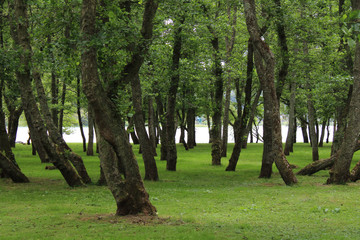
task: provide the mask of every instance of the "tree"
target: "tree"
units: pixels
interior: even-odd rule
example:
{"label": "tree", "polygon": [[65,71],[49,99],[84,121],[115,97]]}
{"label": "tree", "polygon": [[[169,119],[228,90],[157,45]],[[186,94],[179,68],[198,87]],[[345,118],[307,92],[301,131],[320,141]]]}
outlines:
{"label": "tree", "polygon": [[[347,129],[346,127],[344,138],[340,148],[338,151],[338,155],[333,166],[330,171],[330,176],[326,183],[330,184],[345,184],[349,179],[350,175],[349,170],[352,159],[357,141],[359,137],[360,131],[360,125],[358,121],[360,114],[360,108],[358,107],[360,104],[360,44],[358,38],[356,34],[355,40],[356,44],[355,51],[355,57],[353,73],[353,88],[349,111],[349,119]],[[360,1],[356,0],[352,0],[352,6],[353,12],[360,12]],[[358,18],[354,13],[350,19],[354,29],[357,24]],[[359,34],[355,29],[354,33]]]}
{"label": "tree", "polygon": [[25,114],[30,130],[32,139],[43,146],[48,156],[52,159],[53,163],[60,171],[69,185],[72,186],[78,186],[83,185],[81,178],[69,162],[64,148],[55,149],[50,142],[46,131],[47,131],[36,102],[32,91],[30,70],[31,54],[30,37],[28,33],[27,10],[27,3],[22,0],[15,0],[13,6],[16,23],[16,33],[13,37],[16,45],[20,48],[19,61],[21,67],[17,70],[16,74],[21,92],[21,98],[23,103]]}
{"label": "tree", "polygon": [[288,186],[298,182],[290,167],[283,153],[281,138],[281,127],[279,105],[277,101],[276,90],[274,84],[274,66],[275,64],[274,57],[269,47],[262,38],[259,26],[258,27],[255,11],[255,4],[254,0],[244,0],[244,6],[246,21],[249,33],[254,45],[255,50],[254,52],[256,68],[262,85],[264,96],[264,118],[271,119],[271,127],[273,130],[272,155],[276,165],[284,181]]}
{"label": "tree", "polygon": [[[96,33],[95,23],[96,21],[96,9],[97,5],[95,0],[83,0],[82,9],[82,30],[85,47],[81,57],[82,64],[83,89],[94,114],[94,119],[98,133],[102,138],[98,140],[103,142],[103,146],[107,147],[109,151],[99,151],[103,154],[107,153],[109,157],[101,159],[101,165],[108,185],[115,199],[117,206],[116,215],[124,215],[142,213],[149,215],[156,215],[156,209],[150,202],[149,197],[142,182],[138,166],[130,144],[122,121],[117,120],[123,118],[117,110],[115,105],[108,96],[100,81],[97,68],[96,47],[92,44]],[[144,19],[149,19],[151,22],[157,10],[157,1],[150,0],[145,2]],[[124,176],[119,171],[119,163],[124,167]],[[112,83],[116,86],[119,82]]]}

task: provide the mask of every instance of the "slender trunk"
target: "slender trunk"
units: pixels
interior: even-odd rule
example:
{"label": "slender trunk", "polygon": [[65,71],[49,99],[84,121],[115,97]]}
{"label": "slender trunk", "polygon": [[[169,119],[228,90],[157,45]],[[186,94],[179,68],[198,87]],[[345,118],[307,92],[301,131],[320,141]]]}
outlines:
{"label": "slender trunk", "polygon": [[301,127],[303,138],[303,142],[305,143],[309,143],[309,140],[307,130],[307,122],[302,118],[300,118]]}
{"label": "slender trunk", "polygon": [[139,140],[136,134],[136,132],[134,128],[134,121],[133,117],[129,117],[128,120],[128,126],[127,131],[130,132],[130,136],[134,145],[136,145],[140,144]]}
{"label": "slender trunk", "polygon": [[291,94],[290,98],[289,115],[289,122],[288,133],[284,150],[284,154],[286,155],[290,155],[290,152],[292,148],[294,135],[293,137],[295,124],[294,118],[295,120],[295,109],[296,91],[296,84],[297,83],[293,82],[291,84]]}
{"label": "slender trunk", "polygon": [[167,111],[166,116],[167,150],[167,164],[166,169],[170,171],[176,171],[177,157],[177,152],[175,139],[176,131],[175,115],[176,99],[180,77],[179,69],[180,65],[179,66],[181,56],[182,40],[181,31],[182,33],[182,25],[185,19],[183,15],[175,29],[174,36],[174,45],[172,59],[172,63],[171,70],[172,74],[170,82],[170,87],[168,91]]}
{"label": "slender trunk", "polygon": [[323,147],[324,137],[325,137],[326,125],[328,121],[326,120],[325,119],[322,123],[321,133],[318,147]]}
{"label": "slender trunk", "polygon": [[233,125],[237,127],[236,128],[233,133],[236,134],[236,139],[232,154],[230,160],[229,158],[229,163],[225,171],[235,171],[236,166],[242,149],[243,141],[246,141],[247,130],[248,122],[250,118],[251,112],[251,97],[252,83],[253,61],[253,45],[250,39],[248,45],[248,61],[247,78],[245,88],[245,104],[243,107],[243,113],[238,109],[242,109],[241,100],[242,91],[239,91],[238,81],[235,88],[237,89],[236,94],[238,113],[238,119],[235,121],[240,123]]}
{"label": "slender trunk", "polygon": [[211,126],[211,122],[209,113],[206,114],[207,124],[209,136],[209,143],[212,143],[212,137],[213,139],[212,135]]}
{"label": "slender trunk", "polygon": [[133,106],[135,111],[135,113],[133,117],[136,129],[137,134],[139,137],[140,144],[142,152],[142,157],[144,162],[145,168],[145,180],[155,181],[159,180],[157,168],[154,156],[156,150],[154,145],[152,144],[146,131],[144,118],[143,114],[142,103],[142,93],[140,80],[138,75],[131,79],[132,99]]}
{"label": "slender trunk", "polygon": [[159,120],[158,120],[161,125],[161,128],[159,125],[160,142],[161,146],[160,147],[160,160],[161,160],[165,161],[167,158],[167,146],[166,141],[167,143],[166,122],[165,117],[164,108],[161,96],[159,92],[160,91],[155,91],[158,93],[155,99],[156,100],[158,116]]}
{"label": "slender trunk", "polygon": [[315,128],[315,111],[312,99],[312,97],[311,93],[308,93],[307,100],[308,115],[309,125],[310,138],[311,142],[312,150],[312,157],[313,161],[319,160],[318,143],[318,139],[317,134]]}
{"label": "slender trunk", "polygon": [[83,142],[83,152],[86,152],[86,140],[83,128],[83,126],[81,114],[81,105],[80,100],[81,96],[80,87],[80,79],[78,76],[77,81],[77,112],[79,125],[82,138]]}
{"label": "slender trunk", "polygon": [[92,110],[90,104],[88,107],[88,140],[87,153],[86,151],[87,156],[93,156],[94,154],[93,146],[94,144],[94,126],[93,115]]}
{"label": "slender trunk", "polygon": [[189,149],[193,149],[196,145],[196,141],[195,138],[196,134],[195,124],[196,112],[195,108],[189,108],[187,112],[187,117],[186,119],[188,131],[188,136],[187,134],[188,140],[188,145]]}
{"label": "slender trunk", "polygon": [[149,137],[150,143],[154,151],[155,156],[157,156],[156,149],[156,131],[155,120],[155,116],[153,102],[153,97],[150,96],[148,99],[148,121]]}
{"label": "slender trunk", "polygon": [[63,123],[64,115],[64,111],[66,96],[66,83],[65,79],[64,79],[62,87],[61,104],[60,112],[59,117],[59,124],[58,128],[60,133],[61,136],[63,132]]}

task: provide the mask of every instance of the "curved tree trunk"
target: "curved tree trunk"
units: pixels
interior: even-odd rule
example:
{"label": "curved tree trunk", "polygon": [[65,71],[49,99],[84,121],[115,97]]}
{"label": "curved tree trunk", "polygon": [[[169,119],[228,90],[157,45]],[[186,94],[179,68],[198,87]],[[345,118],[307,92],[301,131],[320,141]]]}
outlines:
{"label": "curved tree trunk", "polygon": [[1,151],[0,154],[0,169],[2,169],[6,175],[10,177],[14,183],[25,183],[29,182],[29,179],[24,175],[16,164],[5,156]]}
{"label": "curved tree trunk", "polygon": [[55,125],[51,116],[50,110],[47,104],[45,93],[39,73],[35,72],[33,75],[33,79],[35,83],[37,91],[38,99],[43,119],[44,119],[46,124],[46,128],[53,143],[56,144],[57,149],[56,149],[59,154],[62,154],[66,161],[70,161],[74,166],[81,177],[84,183],[91,183],[91,180],[88,174],[82,159],[80,156],[73,152],[71,148],[67,144],[59,133],[58,129]]}
{"label": "curved tree trunk", "polygon": [[[358,39],[356,39],[355,60],[354,64],[353,77],[353,90],[350,104],[349,113],[349,118],[348,125],[346,129],[343,141],[340,148],[338,152],[338,156],[330,172],[330,176],[326,183],[330,184],[342,184],[346,183],[349,179],[350,175],[349,170],[351,162],[353,157],[354,151],[360,132],[360,125],[358,120],[360,117],[360,108],[357,106],[360,106],[360,44]],[[360,10],[360,1],[352,1],[352,6],[353,10]]]}
{"label": "curved tree trunk", "polygon": [[[44,124],[32,91],[30,71],[31,52],[30,41],[30,37],[27,31],[28,26],[27,19],[27,3],[23,0],[16,0],[13,7],[17,21],[16,37],[14,38],[15,44],[19,46],[23,50],[20,59],[21,71],[16,71],[16,76],[18,80],[21,93],[21,97],[28,125],[31,125],[30,132],[31,130],[31,137],[42,144],[45,149],[47,154],[54,164],[60,171],[69,185],[70,186],[78,186],[83,184],[79,175],[69,162],[65,159],[63,154],[58,154],[56,150],[52,146],[48,138]],[[22,18],[22,22],[18,20]]]}
{"label": "curved tree trunk", "polygon": [[298,182],[297,180],[284,154],[283,155],[281,132],[281,125],[279,108],[274,81],[274,75],[275,62],[274,57],[268,46],[261,38],[260,30],[257,22],[255,10],[255,4],[254,0],[244,0],[244,7],[247,27],[255,48],[255,65],[260,79],[264,94],[264,118],[267,117],[272,129],[272,136],[273,138],[271,154],[279,171],[282,178],[287,185],[291,185]]}
{"label": "curved tree trunk", "polygon": [[145,180],[158,181],[159,178],[156,164],[154,156],[156,151],[155,147],[150,140],[146,131],[145,127],[145,123],[143,114],[142,103],[142,93],[140,81],[138,74],[137,76],[131,79],[132,99],[134,110],[135,108],[135,113],[133,117],[137,133],[138,134],[141,148],[143,154],[142,155],[145,167]]}
{"label": "curved tree trunk", "polygon": [[[96,33],[95,25],[96,17],[96,0],[83,0],[82,9],[82,30],[86,48],[81,55],[82,65],[83,88],[89,103],[94,111],[94,118],[98,133],[103,138],[98,141],[103,141],[111,150],[113,157],[102,160],[101,165],[110,189],[115,199],[117,206],[116,215],[125,215],[141,213],[148,215],[156,214],[156,208],[150,203],[149,196],[144,187],[136,160],[130,144],[128,140],[123,121],[118,121],[121,119],[114,103],[109,99],[108,95],[103,88],[98,76],[97,61],[97,55],[95,47],[89,44],[90,39],[92,39]],[[150,27],[150,39],[152,34],[153,19],[157,9],[157,3],[151,0],[145,1],[144,22],[142,33],[147,34]],[[123,181],[121,174],[115,166],[119,160],[123,164],[125,173]],[[133,73],[137,76],[139,68],[135,68]]]}

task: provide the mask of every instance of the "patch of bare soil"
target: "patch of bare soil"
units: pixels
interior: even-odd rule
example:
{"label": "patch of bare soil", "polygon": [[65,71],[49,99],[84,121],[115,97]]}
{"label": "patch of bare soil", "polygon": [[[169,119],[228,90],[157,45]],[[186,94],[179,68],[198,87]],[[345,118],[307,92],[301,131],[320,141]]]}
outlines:
{"label": "patch of bare soil", "polygon": [[113,214],[99,214],[95,215],[91,215],[85,216],[84,215],[80,218],[82,221],[86,221],[105,222],[115,224],[119,223],[123,223],[125,222],[130,224],[141,225],[179,225],[186,224],[181,220],[177,220],[169,218],[171,217],[166,218],[162,218],[157,216],[139,215],[117,216]]}

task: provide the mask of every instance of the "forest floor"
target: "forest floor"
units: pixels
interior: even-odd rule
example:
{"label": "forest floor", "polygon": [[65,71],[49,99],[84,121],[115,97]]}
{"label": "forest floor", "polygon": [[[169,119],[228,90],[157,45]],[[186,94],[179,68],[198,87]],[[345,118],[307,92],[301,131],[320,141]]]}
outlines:
{"label": "forest floor", "polygon": [[[328,176],[328,171],[322,171],[312,176],[298,176],[299,183],[291,187],[285,186],[274,166],[274,176],[270,179],[258,179],[261,164],[262,144],[250,144],[241,154],[236,172],[224,172],[233,145],[229,146],[228,158],[223,158],[221,166],[211,166],[210,144],[199,144],[194,150],[186,151],[178,144],[178,163],[176,172],[165,171],[166,162],[157,159],[160,182],[145,182],[152,203],[157,207],[158,217],[133,216],[129,217],[114,217],[115,203],[107,187],[99,186],[93,184],[83,188],[69,188],[57,170],[45,170],[45,165],[40,163],[39,158],[31,156],[31,146],[17,145],[14,151],[18,163],[31,182],[26,184],[14,184],[10,180],[0,179],[0,239],[198,239],[354,239],[359,239],[360,201],[359,195],[360,183],[351,183],[347,185],[335,186],[324,185]],[[288,160],[301,168],[311,162],[311,148],[305,144],[298,143]],[[87,157],[81,150],[82,144],[71,144],[74,150],[83,157],[88,171],[95,183],[99,177],[99,161],[97,156]],[[328,144],[320,150],[320,158],[327,158],[331,152]],[[140,167],[143,171],[142,157],[137,155]],[[355,154],[353,164],[360,159],[360,154]],[[134,151],[138,153],[138,146],[134,146]]]}

